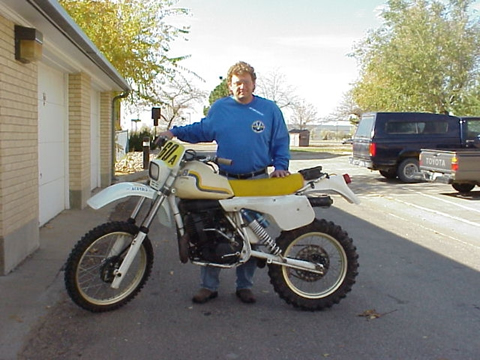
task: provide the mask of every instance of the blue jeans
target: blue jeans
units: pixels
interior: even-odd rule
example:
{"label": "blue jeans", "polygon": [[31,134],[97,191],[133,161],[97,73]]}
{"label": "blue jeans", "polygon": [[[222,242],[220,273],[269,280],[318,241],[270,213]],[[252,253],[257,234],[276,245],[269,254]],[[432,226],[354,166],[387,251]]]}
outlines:
{"label": "blue jeans", "polygon": [[[253,278],[257,264],[257,259],[251,257],[246,263],[236,268],[236,290],[247,289],[251,289],[253,286]],[[214,267],[208,266],[202,266],[201,269],[201,287],[207,289],[211,291],[217,291],[220,283],[219,278],[221,268]]]}

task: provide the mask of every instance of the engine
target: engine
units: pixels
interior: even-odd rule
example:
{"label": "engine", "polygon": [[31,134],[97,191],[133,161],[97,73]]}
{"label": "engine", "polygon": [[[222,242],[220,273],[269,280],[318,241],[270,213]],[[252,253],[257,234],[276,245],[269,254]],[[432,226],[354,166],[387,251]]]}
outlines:
{"label": "engine", "polygon": [[188,233],[190,241],[189,250],[189,256],[192,261],[213,263],[220,264],[232,264],[238,261],[241,252],[243,247],[243,241],[236,233],[232,226],[225,217],[222,208],[217,200],[180,200],[179,207],[184,223],[186,232]]}

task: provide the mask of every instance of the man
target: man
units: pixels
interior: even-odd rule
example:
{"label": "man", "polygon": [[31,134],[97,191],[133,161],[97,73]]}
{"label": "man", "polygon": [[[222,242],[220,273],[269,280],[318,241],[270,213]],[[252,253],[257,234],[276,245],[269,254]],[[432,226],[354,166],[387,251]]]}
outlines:
{"label": "man", "polygon": [[[231,96],[217,100],[212,106],[206,118],[194,124],[175,128],[160,134],[169,138],[176,137],[183,141],[192,143],[217,141],[217,156],[233,160],[232,165],[219,165],[220,174],[233,179],[247,179],[268,177],[267,168],[273,166],[274,170],[269,176],[274,177],[284,177],[289,175],[288,167],[289,163],[289,134],[281,111],[274,102],[254,95],[256,75],[253,67],[244,62],[238,62],[230,68],[227,74],[227,83]],[[247,263],[236,268],[236,295],[243,303],[252,303],[256,301],[251,289],[253,285],[253,277],[256,266],[256,259],[250,259]],[[218,296],[219,276],[220,268],[212,267],[201,267],[201,288],[192,300],[196,303],[204,303]]]}

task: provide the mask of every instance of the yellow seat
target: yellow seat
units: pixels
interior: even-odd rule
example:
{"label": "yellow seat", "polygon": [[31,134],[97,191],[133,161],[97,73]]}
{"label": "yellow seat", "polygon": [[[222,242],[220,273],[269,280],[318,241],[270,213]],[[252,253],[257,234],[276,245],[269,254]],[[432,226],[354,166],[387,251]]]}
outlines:
{"label": "yellow seat", "polygon": [[303,176],[298,173],[282,178],[278,177],[274,178],[257,179],[247,180],[228,180],[235,196],[241,197],[252,196],[276,196],[292,194],[304,186]]}

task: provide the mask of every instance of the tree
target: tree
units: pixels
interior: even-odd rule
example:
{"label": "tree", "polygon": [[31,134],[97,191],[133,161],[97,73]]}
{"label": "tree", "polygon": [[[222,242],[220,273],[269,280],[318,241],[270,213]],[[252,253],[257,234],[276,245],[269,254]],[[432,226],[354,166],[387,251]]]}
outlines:
{"label": "tree", "polygon": [[[161,106],[161,119],[167,129],[170,129],[174,123],[180,123],[190,121],[191,113],[195,104],[202,104],[208,94],[195,86],[194,82],[184,77],[179,75],[167,83],[163,84],[157,84],[153,91],[154,97],[162,99]],[[141,100],[127,106],[128,112],[133,114],[148,111],[150,102],[146,100]]]}
{"label": "tree", "polygon": [[353,96],[353,90],[349,90],[349,91],[343,94],[343,97],[339,105],[329,117],[331,119],[334,121],[348,120],[354,125],[358,124],[360,118],[363,112],[362,110],[356,103]]}
{"label": "tree", "polygon": [[192,104],[197,103],[201,104],[206,97],[206,93],[193,86],[192,83],[181,77],[179,77],[166,86],[161,87],[162,97],[164,100],[164,108],[165,110],[162,117],[167,122],[167,129],[171,128],[174,122],[185,122],[186,120],[191,121],[189,111],[192,107]]}
{"label": "tree", "polygon": [[307,126],[313,123],[317,122],[318,118],[316,108],[312,105],[308,103],[304,100],[296,102],[293,106],[293,111],[290,118],[290,124],[296,129],[302,130],[307,129]]}
{"label": "tree", "polygon": [[285,75],[279,72],[279,70],[275,70],[268,73],[264,76],[259,76],[256,82],[256,91],[258,95],[273,101],[277,104],[278,107],[282,109],[287,108],[293,108],[299,100],[295,93],[295,89],[290,85],[286,81]]}
{"label": "tree", "polygon": [[210,93],[209,98],[209,106],[204,108],[203,113],[204,111],[204,115],[207,115],[210,108],[213,103],[219,99],[230,95],[230,91],[227,82],[226,78],[221,77],[220,80],[221,80],[220,84],[216,86],[214,90]]}
{"label": "tree", "polygon": [[460,113],[464,115],[473,114],[479,110],[474,94],[478,93],[478,85],[480,65],[479,26],[468,9],[474,0],[389,0],[382,14],[385,23],[376,31],[371,31],[365,39],[355,47],[353,56],[358,60],[360,67],[360,78],[355,84],[353,90],[353,99],[363,109],[369,111],[425,111],[439,113]]}
{"label": "tree", "polygon": [[176,39],[185,36],[190,31],[186,27],[180,28],[167,23],[169,17],[188,14],[188,10],[173,7],[179,0],[59,0],[60,3],[104,55],[129,83],[133,90],[135,96],[157,102],[154,90],[158,81],[165,82],[170,81],[179,69],[179,62],[186,57],[168,57],[170,43]]}

